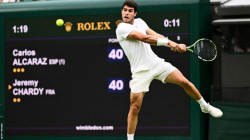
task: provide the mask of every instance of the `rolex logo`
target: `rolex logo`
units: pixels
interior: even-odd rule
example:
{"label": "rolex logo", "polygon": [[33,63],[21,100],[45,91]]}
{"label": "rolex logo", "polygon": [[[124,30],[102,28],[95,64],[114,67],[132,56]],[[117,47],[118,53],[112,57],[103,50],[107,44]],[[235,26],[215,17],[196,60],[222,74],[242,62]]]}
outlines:
{"label": "rolex logo", "polygon": [[67,22],[63,25],[65,26],[65,30],[68,32],[70,32],[72,29],[73,24],[71,22]]}
{"label": "rolex logo", "polygon": [[116,23],[117,28],[118,26],[121,22],[124,22],[121,20],[117,20]]}
{"label": "rolex logo", "polygon": [[77,31],[88,31],[103,30],[111,30],[110,23],[110,21],[107,21],[103,22],[89,22],[81,23],[77,23]]}

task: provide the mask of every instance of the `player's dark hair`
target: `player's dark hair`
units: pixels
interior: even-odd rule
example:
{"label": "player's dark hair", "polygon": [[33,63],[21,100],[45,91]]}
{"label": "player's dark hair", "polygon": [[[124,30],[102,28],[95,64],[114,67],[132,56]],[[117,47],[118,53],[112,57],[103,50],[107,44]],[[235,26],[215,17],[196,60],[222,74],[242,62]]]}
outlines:
{"label": "player's dark hair", "polygon": [[125,5],[131,7],[135,8],[134,9],[134,12],[137,12],[137,7],[138,7],[137,3],[133,0],[127,0],[123,3],[122,8],[123,9]]}

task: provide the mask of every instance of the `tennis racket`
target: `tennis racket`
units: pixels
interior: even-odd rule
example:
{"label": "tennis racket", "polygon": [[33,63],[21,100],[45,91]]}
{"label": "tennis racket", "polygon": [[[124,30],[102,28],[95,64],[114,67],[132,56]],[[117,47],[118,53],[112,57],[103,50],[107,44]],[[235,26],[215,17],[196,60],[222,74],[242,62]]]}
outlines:
{"label": "tennis racket", "polygon": [[204,61],[211,61],[215,60],[216,56],[217,58],[217,53],[216,46],[211,40],[204,38],[197,40],[193,45],[189,46],[186,47],[187,50],[193,53],[197,56],[198,56],[198,58]]}

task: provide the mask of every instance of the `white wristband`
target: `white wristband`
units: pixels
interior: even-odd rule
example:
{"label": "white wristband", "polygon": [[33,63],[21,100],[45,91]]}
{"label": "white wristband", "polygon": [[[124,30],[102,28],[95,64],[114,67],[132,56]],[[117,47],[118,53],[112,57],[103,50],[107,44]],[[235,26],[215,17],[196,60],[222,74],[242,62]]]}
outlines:
{"label": "white wristband", "polygon": [[168,43],[168,39],[166,38],[158,38],[157,42],[157,46],[166,46]]}

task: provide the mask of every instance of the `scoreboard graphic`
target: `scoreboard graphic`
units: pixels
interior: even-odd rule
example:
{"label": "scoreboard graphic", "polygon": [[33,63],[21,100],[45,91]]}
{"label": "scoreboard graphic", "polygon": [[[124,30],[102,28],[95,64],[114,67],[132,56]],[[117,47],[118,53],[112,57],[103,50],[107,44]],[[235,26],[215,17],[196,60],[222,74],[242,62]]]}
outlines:
{"label": "scoreboard graphic", "polygon": [[[127,118],[130,102],[129,103],[131,75],[129,63],[116,38],[115,32],[116,26],[116,22],[121,19],[120,14],[108,14],[106,15],[51,16],[47,17],[11,18],[5,20],[5,116],[5,136],[54,136],[122,136],[126,135]],[[141,111],[139,115],[140,119],[137,130],[137,136],[190,136],[190,100],[182,88],[178,86],[170,84],[163,84],[159,81],[153,81],[150,87],[150,91],[146,93]],[[137,16],[143,19],[147,23],[150,28],[174,41],[180,43],[189,44],[189,11],[165,11],[163,12],[153,12],[143,13]],[[176,53],[165,47],[151,46],[154,52],[160,57],[171,63],[179,69],[188,78],[190,77],[189,54],[187,53],[182,54]],[[62,27],[56,26],[56,19],[63,19],[65,23]]]}

